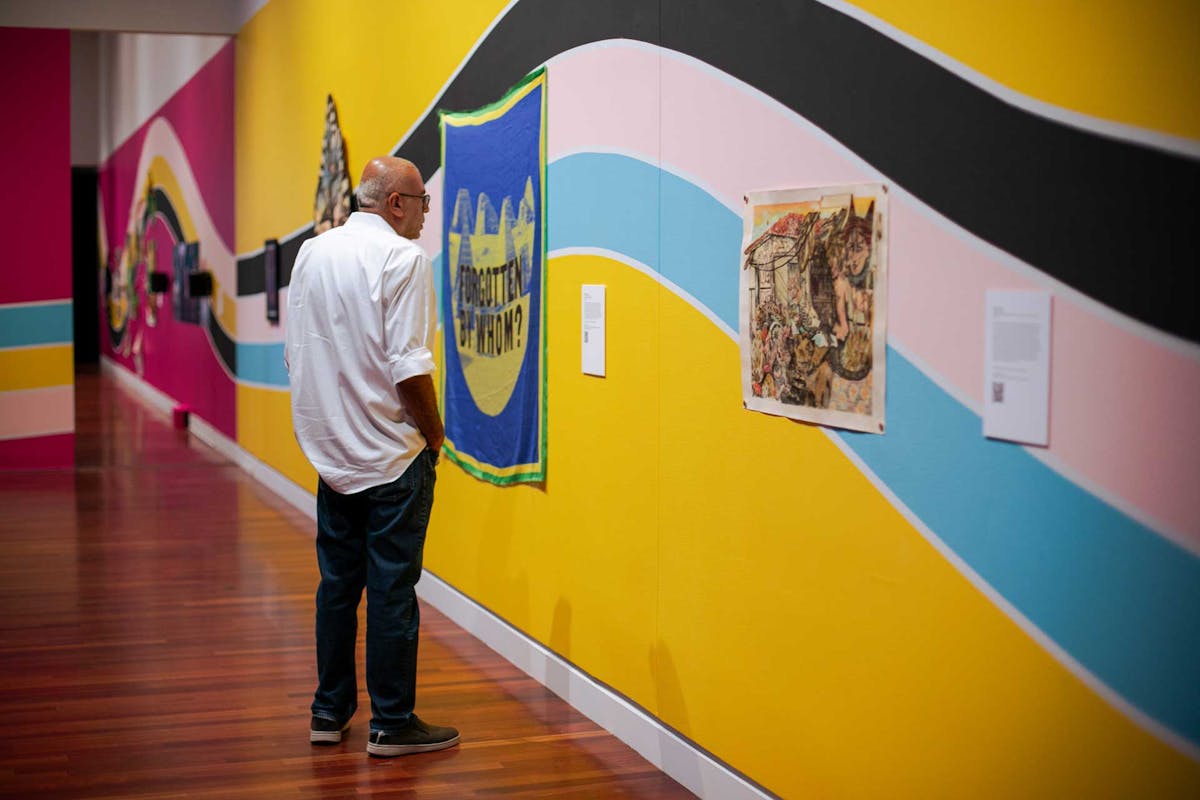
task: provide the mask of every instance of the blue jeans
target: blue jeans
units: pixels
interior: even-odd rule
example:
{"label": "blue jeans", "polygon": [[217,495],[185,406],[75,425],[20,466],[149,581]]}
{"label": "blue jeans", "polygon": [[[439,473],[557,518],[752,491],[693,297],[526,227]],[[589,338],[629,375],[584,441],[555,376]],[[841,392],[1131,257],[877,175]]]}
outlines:
{"label": "blue jeans", "polygon": [[316,597],[316,633],[318,685],[311,708],[312,714],[339,722],[347,722],[357,709],[356,653],[358,610],[364,586],[367,592],[366,680],[372,708],[371,730],[394,734],[408,724],[414,708],[419,624],[419,611],[414,588],[422,572],[422,554],[433,498],[436,456],[425,449],[396,481],[349,495],[338,494],[321,481],[318,486],[316,547],[321,580]]}

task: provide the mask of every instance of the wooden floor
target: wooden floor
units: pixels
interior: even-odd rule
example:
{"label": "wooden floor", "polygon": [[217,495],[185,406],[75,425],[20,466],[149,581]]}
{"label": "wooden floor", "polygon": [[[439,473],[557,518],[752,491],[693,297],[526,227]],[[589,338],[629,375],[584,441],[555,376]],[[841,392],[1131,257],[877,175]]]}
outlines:
{"label": "wooden floor", "polygon": [[77,467],[74,471],[6,473],[0,480],[0,798],[111,798],[618,798],[692,797],[682,787],[428,606],[423,606],[417,712],[430,722],[460,727],[462,746],[443,752],[380,760],[364,754],[370,707],[365,695],[346,742],[319,749],[308,744],[308,708],[314,686],[313,598],[317,582],[311,520],[280,501],[223,458],[96,372],[78,375]]}

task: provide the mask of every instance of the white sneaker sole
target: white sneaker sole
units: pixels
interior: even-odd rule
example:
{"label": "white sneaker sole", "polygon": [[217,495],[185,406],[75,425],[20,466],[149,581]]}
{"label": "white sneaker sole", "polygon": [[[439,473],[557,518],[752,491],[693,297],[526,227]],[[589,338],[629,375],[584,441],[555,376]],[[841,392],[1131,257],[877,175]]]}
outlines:
{"label": "white sneaker sole", "polygon": [[343,734],[350,728],[350,721],[347,721],[343,727],[338,731],[324,731],[310,730],[310,743],[317,744],[336,744],[341,742]]}
{"label": "white sneaker sole", "polygon": [[379,744],[369,741],[367,745],[367,751],[370,755],[380,757],[393,757],[411,754],[436,751],[446,749],[457,745],[461,739],[458,735],[453,738],[445,741],[425,744],[395,745]]}

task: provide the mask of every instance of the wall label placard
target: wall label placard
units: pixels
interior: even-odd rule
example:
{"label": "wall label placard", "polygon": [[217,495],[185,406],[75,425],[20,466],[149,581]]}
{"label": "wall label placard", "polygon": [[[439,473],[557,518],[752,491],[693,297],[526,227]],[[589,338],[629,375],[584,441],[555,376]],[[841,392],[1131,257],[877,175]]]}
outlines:
{"label": "wall label placard", "polygon": [[606,333],[605,329],[606,309],[606,287],[602,285],[590,285],[584,284],[581,293],[581,315],[582,319],[581,342],[581,357],[582,373],[590,375],[604,377],[606,373]]}
{"label": "wall label placard", "polygon": [[1046,291],[988,290],[985,296],[985,376],[983,418],[983,436],[1035,445],[1046,446],[1049,440],[1051,293]]}

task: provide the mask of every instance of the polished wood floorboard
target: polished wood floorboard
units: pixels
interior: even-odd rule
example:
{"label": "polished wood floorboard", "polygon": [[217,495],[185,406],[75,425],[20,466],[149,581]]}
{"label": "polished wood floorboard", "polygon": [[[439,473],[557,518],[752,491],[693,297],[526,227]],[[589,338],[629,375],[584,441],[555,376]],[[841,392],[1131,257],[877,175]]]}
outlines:
{"label": "polished wood floorboard", "polygon": [[370,709],[364,690],[353,726],[342,745],[313,748],[306,737],[314,678],[313,600],[317,579],[311,522],[219,455],[94,371],[77,376],[77,465],[75,470],[0,474],[0,731],[0,798],[672,798],[693,796],[628,748],[427,605],[423,608],[417,712],[431,722],[459,726],[464,741],[452,750],[379,761],[364,754]]}

